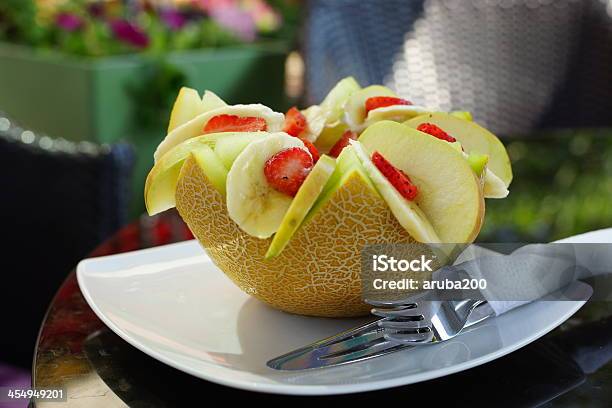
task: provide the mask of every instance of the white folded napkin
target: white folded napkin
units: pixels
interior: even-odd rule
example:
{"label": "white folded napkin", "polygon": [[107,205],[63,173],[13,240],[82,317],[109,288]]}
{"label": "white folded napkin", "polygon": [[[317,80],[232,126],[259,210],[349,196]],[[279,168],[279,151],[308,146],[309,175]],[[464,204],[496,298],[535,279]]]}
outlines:
{"label": "white folded napkin", "polygon": [[457,278],[457,272],[477,280],[486,279],[486,289],[479,289],[497,316],[524,304],[536,300],[561,289],[576,280],[612,272],[612,245],[604,244],[590,244],[554,243],[552,244],[530,244],[520,248],[508,255],[501,254],[475,245],[469,246],[457,259],[451,268],[444,268],[434,273],[434,279]]}

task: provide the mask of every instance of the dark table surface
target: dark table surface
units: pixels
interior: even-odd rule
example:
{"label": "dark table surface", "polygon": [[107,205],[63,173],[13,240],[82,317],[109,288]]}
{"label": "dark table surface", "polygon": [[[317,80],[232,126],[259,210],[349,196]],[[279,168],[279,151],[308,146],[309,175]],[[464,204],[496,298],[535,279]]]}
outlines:
{"label": "dark table surface", "polygon": [[[260,394],[233,389],[198,379],[163,364],[132,347],[108,329],[96,316],[85,301],[79,289],[73,270],[59,289],[42,324],[33,362],[33,385],[37,387],[64,387],[69,395],[66,403],[49,402],[34,404],[39,407],[158,407],[200,406],[210,397],[227,399],[236,397],[281,402],[289,397]],[[612,302],[589,302],[568,321],[541,339],[509,355],[476,368],[442,378],[408,386],[350,396],[326,397],[335,400],[354,398],[360,401],[403,401],[408,404],[422,398],[432,401],[452,401],[454,406],[499,406],[612,407]],[[173,211],[155,217],[144,217],[123,229],[93,252],[92,256],[113,254],[190,239],[191,234]]]}

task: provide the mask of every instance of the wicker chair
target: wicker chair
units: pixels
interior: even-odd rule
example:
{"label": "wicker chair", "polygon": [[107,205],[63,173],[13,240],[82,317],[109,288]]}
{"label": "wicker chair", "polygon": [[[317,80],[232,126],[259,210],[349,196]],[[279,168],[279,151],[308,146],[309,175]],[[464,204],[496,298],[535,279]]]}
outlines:
{"label": "wicker chair", "polygon": [[538,128],[549,127],[610,126],[612,122],[612,6],[607,0],[310,0],[304,39],[304,53],[307,70],[308,103],[320,101],[335,82],[344,76],[353,75],[361,84],[384,83],[405,97],[417,103],[446,110],[463,109],[473,111],[477,120],[501,135],[523,134]]}
{"label": "wicker chair", "polygon": [[3,283],[0,287],[0,296],[4,312],[3,327],[6,331],[0,338],[0,360],[23,365],[31,364],[31,355],[38,328],[51,298],[70,269],[100,242],[109,236],[126,222],[130,180],[134,157],[131,147],[125,144],[98,146],[87,142],[77,143],[37,135],[12,123],[0,113],[0,189],[3,198],[0,202],[0,218],[4,234],[1,266]]}

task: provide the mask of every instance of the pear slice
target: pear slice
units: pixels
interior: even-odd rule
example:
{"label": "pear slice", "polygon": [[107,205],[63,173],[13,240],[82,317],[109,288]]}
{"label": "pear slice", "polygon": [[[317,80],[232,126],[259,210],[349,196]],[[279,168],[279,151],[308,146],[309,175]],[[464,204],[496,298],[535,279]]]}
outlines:
{"label": "pear slice", "polygon": [[358,139],[369,152],[377,151],[395,166],[405,172],[419,188],[419,193],[415,201],[431,223],[442,243],[470,243],[475,239],[481,227],[484,213],[484,201],[479,181],[469,164],[456,150],[451,144],[398,123],[389,121],[383,121],[370,126]]}
{"label": "pear slice", "polygon": [[284,217],[271,243],[265,256],[266,260],[277,256],[285,248],[289,241],[301,224],[319,196],[333,172],[336,165],[336,160],[323,154],[319,159],[308,176],[298,191]]}
{"label": "pear slice", "polygon": [[503,181],[506,187],[510,185],[513,176],[510,161],[508,155],[504,146],[498,138],[490,132],[477,124],[473,122],[460,118],[455,115],[441,112],[436,112],[423,115],[404,122],[405,125],[415,129],[422,123],[431,123],[439,127],[458,140],[462,145],[467,153],[476,152],[474,153],[485,154],[489,156],[488,168]]}
{"label": "pear slice", "polygon": [[[153,215],[159,213],[175,206],[175,192],[177,179],[184,162],[191,152],[200,149],[203,145],[216,150],[216,145],[220,139],[224,139],[230,140],[234,138],[258,140],[268,134],[264,132],[229,132],[225,133],[220,133],[208,134],[189,139],[172,149],[159,160],[154,166],[149,173],[146,180],[144,192],[145,204],[149,215]],[[225,164],[230,156],[229,147],[225,146],[221,148],[224,155],[225,162],[221,162]],[[234,147],[230,155],[239,154],[239,147]],[[242,148],[246,147],[242,144]]]}
{"label": "pear slice", "polygon": [[378,169],[370,159],[371,155],[362,145],[360,142],[351,140],[351,147],[359,159],[363,167],[378,191],[388,204],[390,209],[398,221],[415,240],[424,243],[440,243],[440,240],[431,224],[423,212],[414,201],[410,201],[401,196],[399,193]]}
{"label": "pear slice", "polygon": [[220,115],[233,115],[241,117],[259,117],[265,119],[267,126],[267,131],[272,132],[276,132],[282,129],[284,122],[284,114],[275,112],[271,109],[261,104],[251,104],[249,105],[240,105],[224,106],[202,113],[171,131],[160,144],[157,148],[154,154],[155,161],[161,160],[159,159],[174,147],[191,138],[202,135],[203,129],[208,121],[214,117]]}

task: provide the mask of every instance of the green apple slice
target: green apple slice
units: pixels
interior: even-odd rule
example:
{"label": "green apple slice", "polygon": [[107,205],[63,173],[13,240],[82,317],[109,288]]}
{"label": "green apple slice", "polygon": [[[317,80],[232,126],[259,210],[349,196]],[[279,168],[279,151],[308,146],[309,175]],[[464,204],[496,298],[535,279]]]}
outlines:
{"label": "green apple slice", "polygon": [[341,80],[333,87],[320,105],[323,110],[328,112],[327,117],[327,123],[333,123],[341,120],[344,113],[344,105],[352,94],[360,90],[361,87],[357,81],[352,77],[346,77]]}
{"label": "green apple slice", "polygon": [[226,105],[227,104],[211,91],[206,91],[201,99],[197,90],[186,87],[182,87],[175,101],[170,115],[170,119],[167,132],[169,133],[176,128],[197,116],[206,112]]}
{"label": "green apple slice", "polygon": [[191,138],[202,135],[203,129],[208,121],[214,117],[220,115],[233,115],[241,117],[256,117],[263,118],[266,122],[268,132],[276,132],[281,130],[284,124],[284,114],[275,112],[271,109],[261,104],[251,104],[249,105],[236,105],[220,107],[203,113],[174,129],[167,135],[157,148],[154,154],[155,161],[161,160],[159,159],[174,147]]}
{"label": "green apple slice", "polygon": [[478,176],[482,176],[488,162],[488,156],[483,154],[475,153],[471,153],[466,155],[465,153],[466,159],[474,171]]}
{"label": "green apple slice", "polygon": [[467,162],[451,144],[398,123],[390,121],[383,121],[370,126],[358,139],[369,152],[377,151],[396,167],[405,172],[419,188],[419,193],[415,201],[432,225],[442,243],[468,243],[473,241],[480,230],[484,213],[484,203],[480,182]]}
{"label": "green apple slice", "polygon": [[371,155],[367,152],[362,144],[357,141],[350,141],[351,147],[356,154],[365,170],[379,193],[387,203],[390,209],[402,227],[416,240],[423,243],[440,243],[440,240],[427,217],[414,201],[410,201],[401,196],[399,193],[374,164],[370,159]]}
{"label": "green apple slice", "polygon": [[377,122],[384,120],[390,120],[398,122],[403,122],[409,119],[431,112],[431,109],[415,105],[393,105],[389,106],[374,109],[368,112],[366,119],[363,126],[365,128]]}
{"label": "green apple slice", "polygon": [[328,152],[337,142],[341,137],[346,130],[348,130],[348,126],[341,122],[335,122],[334,124],[328,125],[324,127],[321,133],[315,143],[315,145],[320,152]]}
{"label": "green apple slice", "polygon": [[473,122],[462,119],[454,115],[441,112],[437,112],[416,117],[403,123],[406,125],[415,129],[422,123],[431,123],[439,127],[461,142],[462,145],[467,153],[473,152],[489,156],[488,168],[504,182],[506,187],[510,185],[513,176],[510,161],[508,155],[504,146],[498,138],[490,132],[477,124]]}
{"label": "green apple slice", "polygon": [[201,103],[203,108],[202,111],[205,112],[225,106],[227,106],[226,102],[224,101],[212,91],[206,90],[203,95]]}
{"label": "green apple slice", "polygon": [[383,96],[390,96],[395,97],[397,96],[393,91],[386,87],[379,85],[372,85],[355,92],[346,100],[344,120],[349,127],[350,128],[355,131],[361,131],[363,128],[363,124],[366,119],[366,115],[365,104],[367,100],[372,97]]}
{"label": "green apple slice", "polygon": [[470,111],[451,111],[450,114],[451,115],[458,118],[468,121],[473,121],[473,117]]}
{"label": "green apple slice", "polygon": [[361,165],[359,160],[352,149],[344,148],[336,160],[336,166],[334,171],[324,187],[322,192],[304,221],[304,223],[311,219],[318,210],[323,207],[326,203],[344,183],[356,174],[372,191],[376,196],[380,196]]}
{"label": "green apple slice", "polygon": [[230,169],[237,156],[251,143],[255,141],[260,140],[271,134],[267,132],[256,132],[250,133],[232,133],[230,137],[222,137],[218,139],[214,147],[214,151],[226,168]]}
{"label": "green apple slice", "polygon": [[322,155],[299,189],[284,217],[275,235],[265,256],[266,259],[270,259],[281,253],[301,224],[304,219],[315,203],[334,170],[336,162],[332,157]]}
{"label": "green apple slice", "polygon": [[195,159],[198,164],[203,170],[213,186],[225,197],[226,195],[226,180],[229,172],[210,147],[204,145],[190,153]]}
{"label": "green apple slice", "polygon": [[[144,195],[147,211],[150,216],[159,213],[175,206],[175,195],[176,185],[180,171],[184,162],[191,152],[197,150],[203,146],[215,149],[219,140],[231,139],[236,138],[257,140],[268,133],[262,132],[229,132],[225,133],[220,133],[208,134],[189,139],[181,144],[173,148],[156,163],[149,173],[146,180]],[[223,147],[224,151],[230,149]],[[227,155],[231,155],[228,151]]]}
{"label": "green apple slice", "polygon": [[168,127],[168,133],[177,127],[185,123],[204,112],[202,102],[198,91],[194,89],[186,87],[182,87],[179,92],[173,106],[170,116]]}

